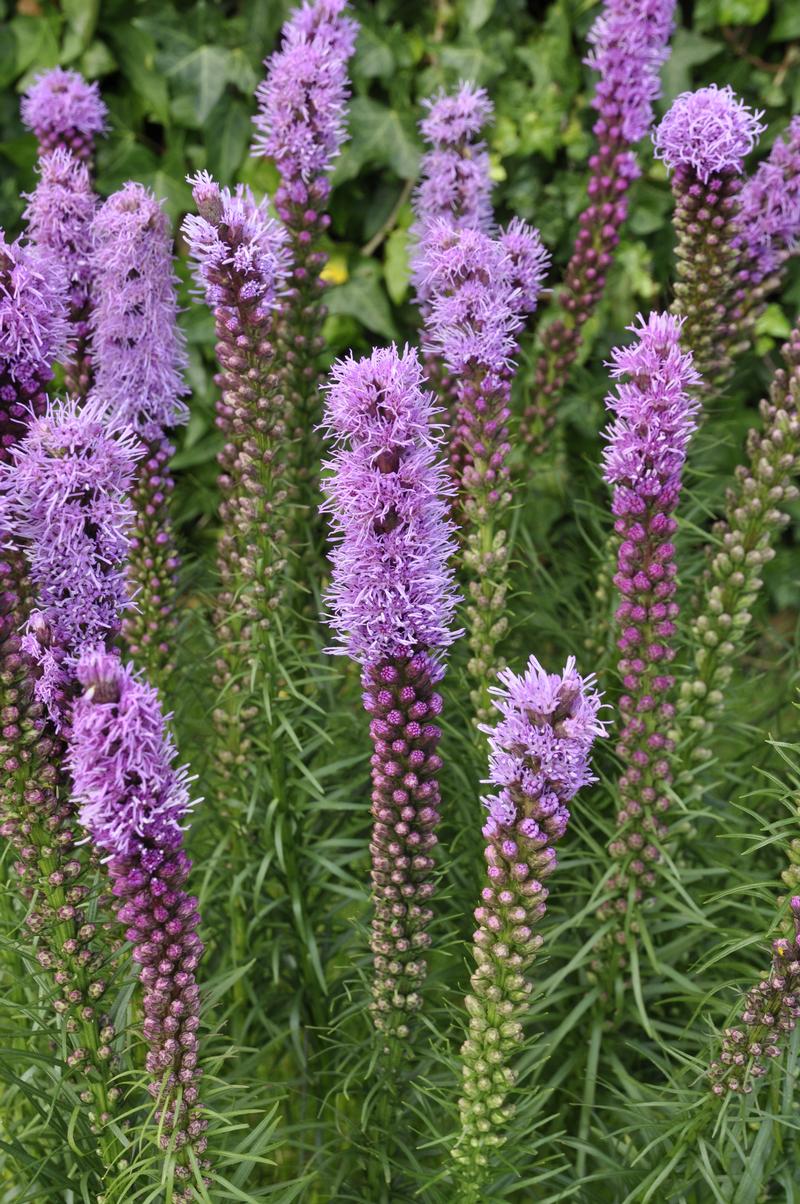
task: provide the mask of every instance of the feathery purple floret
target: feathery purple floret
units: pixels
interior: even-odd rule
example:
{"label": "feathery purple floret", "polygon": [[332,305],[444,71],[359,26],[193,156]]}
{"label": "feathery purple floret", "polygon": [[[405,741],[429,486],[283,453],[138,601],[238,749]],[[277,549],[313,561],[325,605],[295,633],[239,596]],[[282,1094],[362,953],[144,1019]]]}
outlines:
{"label": "feathery purple floret", "polygon": [[40,178],[34,192],[27,196],[29,203],[25,213],[31,239],[39,246],[52,253],[61,265],[67,278],[69,298],[73,311],[82,311],[89,304],[91,284],[92,224],[99,201],[93,191],[87,166],[65,149],[59,147],[40,158],[38,167]]}
{"label": "feathery purple floret", "polygon": [[177,753],[172,736],[166,726],[157,691],[129,666],[123,666],[116,654],[99,651],[87,651],[77,666],[77,678],[86,691],[75,700],[72,713],[70,764],[74,796],[80,807],[79,819],[102,851],[126,858],[148,845],[170,850],[182,842],[183,822],[191,807],[188,770],[172,766]]}
{"label": "feathery purple floret", "polygon": [[188,410],[181,398],[189,391],[182,376],[187,362],[184,337],[177,324],[176,278],[173,267],[172,238],[168,220],[155,195],[138,183],[128,183],[103,204],[94,221],[96,304],[92,319],[95,378],[94,395],[147,442],[162,438],[166,430],[188,420]]}
{"label": "feathery purple floret", "polygon": [[442,442],[432,395],[423,390],[422,371],[415,352],[407,347],[401,355],[393,345],[361,360],[348,359],[333,366],[324,429],[335,445],[332,456],[325,466],[330,472],[323,511],[329,514],[334,543],[332,583],[328,594],[329,622],[338,635],[339,645],[334,649],[364,663],[443,650],[457,637],[452,625],[457,596],[448,562],[455,548],[447,501],[452,490],[440,457]]}
{"label": "feathery purple floret", "polygon": [[188,244],[196,282],[210,307],[235,326],[237,315],[226,304],[230,298],[230,282],[235,279],[237,298],[250,309],[255,305],[255,316],[260,322],[275,308],[291,267],[286,232],[281,224],[269,216],[267,197],[257,204],[248,186],[237,185],[234,192],[218,186],[206,171],[189,178],[199,213],[187,215],[182,226],[182,232]]}
{"label": "feathery purple floret", "polygon": [[97,83],[88,83],[78,72],[57,67],[37,76],[23,98],[21,108],[22,121],[36,136],[43,152],[62,146],[83,160],[91,157],[95,138],[106,130],[107,122],[107,109],[101,98]]}
{"label": "feathery purple floret", "polygon": [[562,837],[570,817],[566,805],[579,790],[596,780],[590,769],[589,759],[594,738],[605,735],[605,725],[598,717],[601,701],[593,675],[583,678],[577,673],[574,656],[569,658],[561,674],[548,674],[533,655],[523,676],[505,668],[498,676],[500,684],[488,690],[501,717],[495,725],[480,725],[490,739],[489,783],[500,788],[500,793],[482,800],[490,813],[485,836],[499,836],[501,829],[514,827],[527,839],[542,847]]}
{"label": "feathery purple floret", "polygon": [[680,346],[681,318],[669,314],[651,313],[647,320],[638,314],[639,325],[628,328],[637,336],[637,342],[612,351],[611,376],[615,379],[628,374],[631,379],[618,385],[615,393],[605,401],[616,417],[604,434],[609,443],[603,454],[605,479],[627,498],[629,493],[648,498],[665,487],[674,488],[679,481],[690,438],[695,428],[700,404],[691,394],[699,386],[700,378],[693,366],[691,353],[682,351]]}
{"label": "feathery purple floret", "polygon": [[477,137],[493,115],[494,108],[486,90],[464,81],[456,92],[449,94],[443,89],[433,97],[423,100],[422,105],[429,112],[420,122],[420,129],[425,139],[434,146],[443,147],[447,146],[456,147]]}
{"label": "feathery purple floret", "polygon": [[[0,403],[2,407],[3,447],[8,445],[6,426],[10,415],[4,412],[18,400],[36,397],[52,375],[52,362],[64,355],[69,334],[66,281],[58,263],[43,249],[17,241],[9,243],[0,229]],[[14,412],[13,417],[19,419],[22,414]]]}
{"label": "feathery purple floret", "polygon": [[690,168],[703,183],[707,182],[711,176],[723,173],[742,174],[745,157],[752,151],[765,127],[760,121],[762,111],[754,111],[737,97],[729,85],[719,89],[715,83],[695,91],[687,91],[678,96],[652,135],[656,158],[663,160],[669,169]]}
{"label": "feathery purple floret", "polygon": [[[132,511],[126,499],[140,448],[132,433],[111,418],[102,406],[89,402],[79,409],[75,401],[53,401],[44,415],[32,421],[25,436],[12,450],[12,462],[0,468],[0,484],[6,528],[13,541],[24,548],[39,609],[29,630],[31,652],[42,658],[47,674],[42,685],[42,701],[51,704],[56,668],[53,659],[63,657],[65,671],[73,667],[85,646],[102,645],[119,630],[122,612],[129,604],[124,567]],[[47,651],[56,645],[58,653]]]}
{"label": "feathery purple floret", "polygon": [[353,53],[358,26],[346,13],[347,5],[339,0],[317,0],[298,9],[284,26],[282,47],[265,61],[267,76],[255,92],[260,108],[253,121],[258,131],[252,146],[254,153],[269,156],[275,161],[285,182],[292,180],[307,182],[327,174],[346,136],[345,103],[349,95],[347,61]]}
{"label": "feathery purple floret", "polygon": [[638,142],[646,133],[652,121],[652,104],[660,95],[659,71],[668,56],[668,42],[674,26],[675,0],[609,0],[589,32],[588,39],[592,49],[584,62],[600,74],[592,103],[594,108],[614,125],[621,125],[621,137],[630,144]]}
{"label": "feathery purple floret", "polygon": [[744,185],[740,193],[737,223],[740,231],[737,242],[745,254],[745,268],[757,282],[779,269],[786,257],[794,251],[800,238],[800,117],[794,117],[784,138],[776,140],[768,157]]}

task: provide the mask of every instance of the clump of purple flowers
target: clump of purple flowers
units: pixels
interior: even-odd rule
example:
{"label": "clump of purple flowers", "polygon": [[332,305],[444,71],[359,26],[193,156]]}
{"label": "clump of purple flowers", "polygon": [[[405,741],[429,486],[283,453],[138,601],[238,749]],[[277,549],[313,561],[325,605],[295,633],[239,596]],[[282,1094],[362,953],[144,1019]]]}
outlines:
{"label": "clump of purple flowers", "polygon": [[607,883],[610,898],[600,908],[600,918],[616,918],[616,939],[623,945],[627,932],[636,932],[635,911],[627,915],[629,891],[636,906],[643,898],[642,887],[654,884],[653,864],[660,858],[658,843],[668,832],[660,817],[669,808],[670,758],[675,742],[664,733],[674,715],[672,666],[677,613],[675,549],[671,539],[676,529],[674,514],[680,496],[682,470],[700,406],[692,395],[700,382],[689,352],[681,350],[682,320],[668,314],[652,313],[632,328],[637,342],[612,352],[611,377],[621,382],[605,402],[615,418],[605,432],[604,477],[613,488],[614,531],[619,540],[617,572],[613,580],[621,599],[615,616],[618,627],[619,669],[624,692],[618,701],[623,723],[616,748],[624,767],[618,782],[621,807],[617,816],[617,833],[609,848],[615,868]]}
{"label": "clump of purple flowers", "polygon": [[[146,1059],[162,1149],[176,1151],[175,1179],[183,1185],[192,1177],[192,1160],[205,1153],[207,1124],[199,1103],[199,990],[195,974],[204,948],[197,931],[200,921],[197,899],[184,889],[192,863],[182,848],[183,824],[190,807],[187,771],[173,768],[176,751],[155,690],[113,653],[86,651],[76,670],[83,692],[74,703],[68,762],[80,817],[97,849],[106,857],[113,893],[120,900],[116,917],[126,928],[143,991],[143,1032],[149,1048]],[[194,1199],[191,1187],[179,1186],[174,1199]]]}
{"label": "clump of purple flowers", "polygon": [[409,1015],[421,1006],[420,988],[426,972],[424,952],[430,941],[433,856],[440,805],[438,774],[442,764],[436,749],[441,733],[436,721],[443,703],[436,687],[443,675],[442,655],[457,636],[452,623],[457,599],[448,560],[454,550],[453,526],[447,515],[450,488],[441,456],[442,439],[432,395],[423,391],[421,368],[415,352],[389,347],[359,361],[351,359],[334,365],[324,428],[334,444],[323,508],[331,520],[333,574],[327,598],[329,620],[339,639],[334,651],[348,654],[363,665],[364,705],[371,718],[373,831],[371,841],[373,896],[372,948],[374,957],[373,1018],[386,1039],[407,1037]]}
{"label": "clump of purple flowers", "polygon": [[95,139],[107,129],[107,109],[101,98],[97,83],[88,83],[78,72],[57,67],[46,72],[38,74],[23,98],[21,106],[22,121],[37,137],[41,153],[61,147],[69,151],[79,159],[87,161],[93,157]]}
{"label": "clump of purple flowers", "polygon": [[506,669],[490,692],[501,719],[493,726],[481,726],[490,739],[489,782],[499,792],[482,800],[489,813],[483,831],[486,841],[487,883],[482,890],[473,947],[476,967],[471,977],[471,993],[464,1002],[470,1016],[468,1037],[462,1047],[463,1097],[459,1100],[460,1132],[453,1151],[463,1182],[475,1195],[489,1176],[491,1154],[505,1141],[504,1127],[515,1110],[506,1099],[516,1080],[510,1061],[522,1038],[522,1024],[534,985],[526,974],[544,940],[536,930],[545,913],[548,891],[543,881],[558,867],[554,844],[564,835],[569,819],[568,804],[578,791],[595,780],[589,764],[593,741],[606,733],[599,715],[601,701],[593,676],[581,678],[571,656],[561,674],[548,674],[532,655],[523,676]]}
{"label": "clump of purple flowers", "polygon": [[652,105],[660,94],[659,72],[669,53],[669,42],[674,26],[675,0],[607,0],[589,35],[591,50],[585,62],[599,74],[592,103],[598,114],[593,130],[599,145],[589,161],[588,205],[579,218],[579,230],[558,300],[559,315],[543,332],[534,385],[534,399],[526,409],[522,429],[524,439],[542,451],[555,421],[556,407],[580,348],[582,330],[602,295],[621,228],[627,216],[629,187],[640,174],[633,147],[645,134],[652,120]]}

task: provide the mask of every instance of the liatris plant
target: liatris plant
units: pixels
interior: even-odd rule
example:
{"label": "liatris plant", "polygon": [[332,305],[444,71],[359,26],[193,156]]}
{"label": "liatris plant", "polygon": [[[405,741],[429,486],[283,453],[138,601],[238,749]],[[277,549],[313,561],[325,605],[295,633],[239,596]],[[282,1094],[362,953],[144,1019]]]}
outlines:
{"label": "liatris plant", "polygon": [[668,833],[661,817],[669,807],[670,757],[675,742],[664,733],[674,715],[672,669],[677,617],[675,548],[672,542],[683,467],[699,406],[690,394],[700,383],[689,352],[681,351],[681,319],[654,312],[632,329],[637,342],[612,352],[611,378],[628,377],[606,401],[615,418],[605,433],[604,477],[613,488],[614,531],[619,539],[618,572],[613,580],[621,600],[615,616],[618,625],[619,671],[624,692],[618,701],[623,725],[616,748],[624,767],[618,782],[620,803],[616,834],[609,847],[614,869],[606,884],[610,898],[600,908],[600,918],[615,918],[617,940],[624,945],[627,932],[636,932],[636,915],[644,887],[654,884],[653,864],[659,859],[659,843]]}
{"label": "liatris plant", "polygon": [[533,655],[521,677],[508,669],[499,674],[500,686],[492,686],[493,704],[502,716],[494,727],[483,726],[490,743],[489,781],[500,792],[483,800],[489,815],[483,830],[488,880],[474,915],[478,925],[473,938],[474,971],[465,1004],[469,1017],[469,1035],[461,1049],[464,1096],[459,1100],[460,1132],[453,1150],[465,1202],[481,1199],[493,1152],[505,1142],[507,1125],[515,1109],[506,1099],[516,1080],[510,1062],[522,1039],[522,1025],[534,986],[527,974],[544,939],[536,930],[545,913],[548,891],[543,881],[557,868],[556,843],[565,833],[569,819],[567,805],[579,790],[595,780],[588,765],[593,739],[606,733],[599,716],[600,698],[592,676],[581,678],[571,656],[561,674],[548,674]]}
{"label": "liatris plant", "polygon": [[53,262],[47,253],[18,241],[9,243],[0,229],[0,463],[7,461],[10,447],[21,437],[31,416],[43,413],[47,398],[46,388],[53,375],[53,362],[63,356],[69,332],[66,282],[57,262]]}
{"label": "liatris plant", "polygon": [[765,127],[759,121],[760,116],[737,98],[729,86],[721,89],[713,85],[679,95],[653,134],[656,157],[663,160],[672,173],[677,270],[673,311],[686,317],[683,336],[707,387],[720,388],[732,370],[732,348],[738,337],[733,318],[739,252],[737,248],[737,215],[745,157],[753,149]]}
{"label": "liatris plant", "polygon": [[107,959],[93,914],[93,874],[80,854],[75,812],[67,797],[62,769],[64,728],[69,726],[69,701],[74,687],[76,662],[83,645],[109,639],[119,628],[119,611],[127,599],[122,563],[130,514],[124,496],[132,478],[135,453],[129,439],[107,427],[103,414],[90,404],[78,412],[74,402],[53,403],[42,417],[33,420],[24,439],[12,449],[12,461],[0,468],[0,527],[27,559],[37,605],[22,636],[11,621],[14,600],[5,599],[2,635],[2,677],[4,688],[2,834],[15,845],[22,896],[32,903],[25,921],[37,940],[39,966],[52,972],[57,989],[52,1003],[64,1020],[70,1047],[67,1063],[81,1070],[82,1088],[95,1103],[94,1121],[99,1132],[110,1119],[114,1093],[108,1086],[111,1029],[107,998]]}
{"label": "liatris plant", "polygon": [[470,600],[467,612],[471,658],[469,670],[475,684],[471,696],[479,721],[490,713],[487,689],[490,675],[498,666],[498,646],[506,630],[505,602],[509,557],[507,513],[510,504],[508,428],[513,357],[524,314],[533,312],[549,258],[537,232],[516,219],[496,240],[476,229],[457,229],[441,218],[429,227],[426,237],[426,278],[431,310],[427,322],[429,349],[441,355],[456,381],[456,422],[451,434],[451,465],[459,485],[458,504],[464,527],[464,565],[468,575]]}
{"label": "liatris plant", "polygon": [[748,463],[737,468],[735,484],[728,492],[724,519],[714,528],[714,540],[702,598],[689,633],[694,662],[693,670],[682,683],[678,707],[678,722],[682,730],[681,757],[686,764],[707,759],[711,755],[707,743],[723,705],[725,690],[733,674],[735,659],[752,618],[751,609],[763,585],[763,568],[774,556],[776,539],[789,520],[785,508],[799,495],[793,480],[800,472],[800,330],[796,326],[782,352],[785,365],[775,373],[768,399],[761,402],[762,427],[751,429],[748,438]]}
{"label": "liatris plant", "polygon": [[332,581],[327,597],[329,620],[340,641],[334,649],[360,662],[374,751],[372,759],[372,873],[373,895],[372,947],[374,961],[372,1017],[386,1041],[408,1036],[410,1016],[420,1007],[433,889],[433,858],[440,801],[438,781],[441,698],[436,688],[443,675],[442,655],[456,637],[452,621],[457,599],[448,560],[454,550],[453,525],[447,518],[449,487],[441,457],[442,439],[432,395],[422,390],[422,371],[415,352],[390,347],[359,361],[349,360],[335,364],[327,400],[325,431],[335,444],[324,486],[333,542]]}
{"label": "liatris plant", "polygon": [[99,203],[92,189],[87,165],[61,146],[42,156],[39,161],[40,178],[35,191],[27,197],[29,203],[25,214],[30,237],[35,244],[49,252],[66,275],[69,294],[71,346],[65,367],[66,387],[70,395],[86,397],[91,383],[91,361],[89,353],[89,321],[92,290],[92,223]]}
{"label": "liatris plant", "polygon": [[169,511],[173,483],[168,463],[174,451],[171,431],[188,420],[188,410],[182,398],[188,392],[184,377],[186,365],[185,339],[177,324],[176,279],[173,266],[171,229],[164,211],[151,192],[138,184],[128,183],[105,202],[95,218],[93,269],[96,299],[92,319],[92,352],[95,376],[93,393],[122,424],[136,432],[145,449],[132,498],[136,515],[129,559],[129,586],[136,605],[126,616],[123,633],[131,654],[145,670],[153,685],[165,684],[174,669],[176,576],[179,563]]}
{"label": "liatris plant", "polygon": [[674,0],[607,0],[588,37],[592,48],[586,61],[599,75],[592,104],[599,114],[593,129],[599,145],[589,161],[588,206],[579,217],[579,231],[557,300],[555,318],[543,331],[533,387],[534,399],[525,410],[522,433],[527,442],[541,452],[555,421],[556,410],[571,368],[580,350],[583,328],[600,300],[627,212],[629,187],[640,173],[633,148],[644,137],[652,120],[652,105],[660,94],[659,70],[669,55],[668,43],[674,26]]}
{"label": "liatris plant", "polygon": [[268,216],[266,200],[257,205],[248,189],[239,187],[234,194],[217,186],[205,172],[191,180],[199,214],[186,217],[183,229],[194,263],[196,280],[215,316],[221,392],[217,408],[217,425],[226,440],[219,457],[222,529],[218,551],[218,564],[222,588],[216,600],[215,619],[219,650],[214,681],[222,696],[215,715],[224,745],[220,753],[224,769],[244,772],[248,745],[246,708],[249,696],[243,679],[251,674],[254,656],[263,654],[266,635],[277,620],[289,573],[288,509],[293,502],[289,466],[291,454],[288,403],[274,358],[273,315],[287,275],[286,235],[280,225]]}
{"label": "liatris plant", "polygon": [[173,768],[176,751],[155,690],[115,655],[87,650],[76,669],[83,690],[72,710],[68,763],[80,819],[95,846],[106,859],[114,896],[119,900],[117,916],[133,946],[133,959],[139,966],[150,1091],[157,1103],[155,1115],[159,1144],[174,1160],[173,1201],[196,1199],[190,1185],[193,1161],[205,1168],[206,1124],[199,1101],[198,1039],[200,1000],[195,974],[204,948],[197,931],[200,920],[198,900],[184,889],[192,864],[182,847],[184,822],[191,806],[187,770]]}
{"label": "liatris plant", "polygon": [[325,311],[318,298],[323,285],[320,275],[327,258],[319,243],[330,221],[326,209],[330,191],[329,173],[346,135],[345,112],[349,89],[347,65],[354,49],[358,26],[349,14],[348,0],[313,0],[295,9],[282,30],[282,48],[266,60],[267,75],[256,91],[259,109],[254,121],[257,131],[252,153],[273,158],[281,178],[275,198],[276,209],[288,233],[291,252],[291,275],[276,333],[279,344],[279,360],[291,437],[298,442],[299,479],[304,480],[313,471],[319,457],[311,437],[317,418],[318,375],[317,358],[322,348],[320,332]]}
{"label": "liatris plant", "polygon": [[57,67],[37,75],[23,98],[21,106],[22,122],[37,136],[40,154],[62,147],[83,161],[89,161],[93,158],[95,139],[107,130],[107,109],[101,98],[97,83],[88,83],[78,72]]}

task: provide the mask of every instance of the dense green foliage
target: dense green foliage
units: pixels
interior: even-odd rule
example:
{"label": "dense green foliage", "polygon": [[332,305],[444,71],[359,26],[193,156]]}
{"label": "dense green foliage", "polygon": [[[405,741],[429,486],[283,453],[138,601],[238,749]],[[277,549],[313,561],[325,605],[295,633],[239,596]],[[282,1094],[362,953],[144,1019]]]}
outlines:
{"label": "dense green foliage", "polygon": [[[192,295],[182,258],[193,414],[176,453],[177,521],[184,562],[179,668],[169,692],[182,756],[201,777],[190,845],[203,917],[207,1084],[217,1182],[213,1200],[453,1201],[447,1148],[455,1126],[468,942],[481,869],[480,804],[486,751],[471,722],[464,650],[457,647],[445,685],[441,877],[426,1003],[408,1066],[386,1067],[373,1040],[368,1012],[369,751],[355,668],[325,655],[316,597],[298,606],[305,636],[288,648],[275,636],[281,681],[264,703],[261,760],[268,769],[243,814],[213,795],[211,651],[206,614],[216,533],[213,321]],[[703,1076],[715,1041],[738,997],[767,967],[788,843],[797,833],[800,749],[795,748],[799,595],[796,503],[760,600],[700,791],[677,796],[671,852],[639,953],[610,1007],[601,1008],[591,962],[600,934],[595,914],[614,817],[612,742],[598,756],[602,783],[579,798],[551,898],[512,1131],[486,1200],[751,1202],[800,1199],[796,1135],[797,1038],[754,1100],[729,1098],[715,1132]],[[418,337],[407,277],[407,232],[420,151],[419,102],[439,85],[471,78],[488,88],[497,109],[490,140],[498,217],[519,214],[539,227],[555,258],[554,283],[571,250],[592,141],[584,37],[597,9],[586,1],[355,2],[362,30],[352,68],[351,136],[334,173],[324,357]],[[21,229],[22,194],[34,185],[35,142],[18,123],[19,94],[36,71],[61,62],[100,80],[113,125],[97,156],[97,187],[105,196],[131,178],[152,186],[177,224],[193,203],[185,174],[207,166],[223,184],[240,180],[271,193],[277,180],[270,165],[248,158],[254,89],[290,5],[278,1],[127,0],[0,1],[0,226]],[[532,651],[553,670],[572,652],[614,699],[606,596],[598,588],[610,518],[598,467],[608,353],[638,311],[669,305],[672,274],[671,198],[664,170],[642,146],[643,178],[637,182],[610,284],[565,397],[555,451],[540,462],[516,452],[511,625],[504,656],[517,669]],[[50,1015],[19,988],[18,913],[7,899],[2,908],[0,1200],[17,1203],[96,1200],[77,1174],[83,1137],[78,1105],[60,1093]],[[701,0],[683,5],[658,111],[683,89],[712,81],[731,84],[770,124],[760,154],[800,108],[800,7],[792,0]],[[679,535],[680,578],[687,612],[701,587],[708,532],[800,305],[797,264],[787,287],[760,319],[756,342],[695,442]],[[106,1191],[105,1204],[164,1199],[147,1152],[133,1149]],[[515,395],[525,398],[534,344],[524,343]]]}

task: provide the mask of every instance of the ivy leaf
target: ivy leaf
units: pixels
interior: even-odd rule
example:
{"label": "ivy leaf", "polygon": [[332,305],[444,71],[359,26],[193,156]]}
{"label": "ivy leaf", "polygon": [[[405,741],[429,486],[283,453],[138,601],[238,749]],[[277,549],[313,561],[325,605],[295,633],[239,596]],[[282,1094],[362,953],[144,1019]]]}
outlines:
{"label": "ivy leaf", "polygon": [[373,261],[367,261],[359,265],[346,283],[326,290],[325,299],[329,314],[354,317],[367,329],[393,341],[398,335],[381,281],[380,266]]}
{"label": "ivy leaf", "polygon": [[169,101],[166,80],[157,67],[155,42],[152,36],[134,21],[122,27],[112,28],[110,35],[123,72],[130,82],[135,93],[143,101],[144,112],[165,126],[169,122]]}
{"label": "ivy leaf", "polygon": [[383,271],[387,290],[392,301],[396,304],[402,303],[408,292],[410,280],[410,268],[408,252],[408,231],[397,228],[391,232],[386,240],[385,247]]}
{"label": "ivy leaf", "polygon": [[495,8],[496,0],[466,0],[465,9],[465,15],[467,28],[474,32],[479,30],[488,20],[491,16]]}
{"label": "ivy leaf", "polygon": [[224,95],[212,110],[206,123],[205,131],[209,170],[221,183],[226,184],[231,181],[246,153],[252,132],[249,110],[245,103],[234,96]]}
{"label": "ivy leaf", "polygon": [[99,13],[99,0],[61,0],[61,9],[66,19],[67,25],[66,34],[62,48],[62,61],[71,62],[81,54],[89,45],[96,29]]}
{"label": "ivy leaf", "polygon": [[230,56],[229,52],[216,46],[204,45],[197,48],[174,64],[168,72],[168,77],[176,82],[179,92],[172,104],[173,114],[180,124],[193,128],[201,128],[219,100],[227,84]]}
{"label": "ivy leaf", "polygon": [[415,179],[418,170],[419,154],[410,120],[402,117],[397,111],[367,97],[356,97],[350,107],[349,124],[351,140],[335,174],[337,180],[353,178],[366,165],[388,166],[402,179]]}

